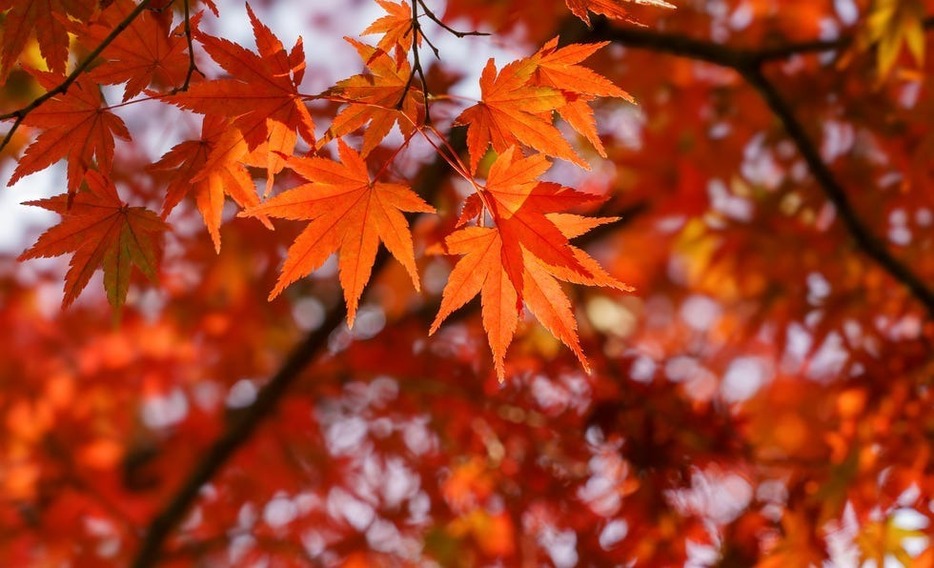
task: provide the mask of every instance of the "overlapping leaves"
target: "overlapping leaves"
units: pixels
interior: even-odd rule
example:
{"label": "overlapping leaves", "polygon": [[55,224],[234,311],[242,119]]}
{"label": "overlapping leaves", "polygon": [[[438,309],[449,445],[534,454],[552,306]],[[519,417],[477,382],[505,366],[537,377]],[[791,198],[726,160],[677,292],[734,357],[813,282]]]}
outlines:
{"label": "overlapping leaves", "polygon": [[[363,32],[381,35],[375,47],[347,37],[366,69],[311,97],[299,91],[307,67],[301,38],[289,51],[247,4],[257,51],[201,31],[197,14],[183,27],[171,28],[172,14],[137,10],[130,0],[117,0],[67,24],[89,49],[111,40],[88,76],[28,115],[22,124],[39,129],[39,136],[19,162],[11,182],[65,158],[68,162],[70,195],[86,177],[87,186],[70,210],[57,201],[37,202],[63,213],[63,223],[49,231],[23,258],[73,252],[72,268],[66,278],[65,304],[71,303],[96,267],[103,266],[108,297],[119,306],[127,293],[129,265],[134,263],[153,277],[156,240],[166,225],[150,212],[125,206],[109,178],[114,164],[114,137],[130,138],[124,123],[107,106],[93,80],[124,85],[123,100],[132,102],[142,91],[157,100],[204,115],[201,137],[179,143],[148,168],[164,189],[162,220],[188,195],[201,214],[216,250],[221,250],[220,228],[226,196],[267,225],[270,217],[310,222],[289,248],[271,299],[320,266],[336,251],[351,326],[381,243],[402,263],[418,290],[414,242],[405,213],[432,213],[435,209],[405,184],[385,181],[394,158],[419,136],[437,139],[439,131],[427,124],[429,91],[416,51],[424,38],[415,17],[437,18],[421,3],[378,1],[386,13]],[[462,109],[452,124],[467,125],[468,169],[456,156],[439,148],[443,158],[477,189],[466,201],[457,230],[446,238],[447,253],[464,256],[454,268],[432,331],[453,311],[480,293],[483,304],[482,314],[500,378],[505,374],[504,358],[525,306],[587,366],[579,342],[571,303],[561,288],[560,281],[628,289],[568,240],[612,219],[580,217],[571,211],[595,201],[595,197],[540,179],[551,166],[547,156],[590,167],[554,123],[561,118],[605,156],[590,104],[599,97],[630,98],[606,78],[580,64],[606,44],[558,46],[557,37],[533,55],[498,68],[491,58],[480,76],[481,100],[464,108],[450,98],[445,103]],[[266,197],[273,192],[275,176],[287,167],[305,182],[262,202],[249,168],[258,166],[266,170]],[[317,141],[308,102],[322,98],[344,104]],[[188,39],[195,40],[227,76],[189,81],[195,66]],[[367,160],[395,128],[400,130],[405,141],[372,178]],[[475,180],[481,159],[491,149],[496,155],[482,185]],[[36,72],[43,87],[54,90],[64,77]],[[336,138],[338,161],[317,154]],[[308,157],[294,156],[300,136],[311,150]],[[342,139],[362,131],[359,152]],[[607,13],[599,2],[590,2],[589,10]]]}
{"label": "overlapping leaves", "polygon": [[[583,284],[605,286],[627,291],[631,289],[605,272],[593,258],[569,243],[569,239],[580,235],[599,225],[617,219],[580,217],[565,211],[593,201],[593,197],[553,183],[537,181],[551,165],[540,153],[527,158],[516,156],[516,147],[511,147],[492,164],[485,188],[479,190],[478,199],[496,224],[495,228],[473,226],[460,229],[445,240],[448,253],[464,256],[454,268],[445,287],[439,312],[431,328],[433,333],[447,317],[479,293],[481,297],[483,321],[493,353],[497,373],[501,379],[505,376],[504,355],[515,334],[522,306],[527,306],[543,325],[575,353],[584,367],[589,368],[577,338],[577,327],[570,302],[560,287],[559,280]],[[481,213],[473,207],[474,215]]]}

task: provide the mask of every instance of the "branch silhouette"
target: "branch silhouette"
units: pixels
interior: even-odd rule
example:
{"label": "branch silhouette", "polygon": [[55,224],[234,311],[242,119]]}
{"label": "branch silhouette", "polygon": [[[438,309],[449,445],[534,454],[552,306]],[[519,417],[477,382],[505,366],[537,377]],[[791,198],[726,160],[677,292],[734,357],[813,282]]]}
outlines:
{"label": "branch silhouette", "polygon": [[[642,28],[623,28],[611,27],[604,18],[596,23],[587,37],[593,41],[609,41],[628,47],[655,51],[706,62],[735,70],[754,88],[780,122],[804,159],[812,175],[827,198],[835,207],[846,229],[860,250],[906,288],[925,307],[929,318],[934,319],[934,290],[915,272],[891,253],[882,240],[874,234],[857,213],[843,187],[821,157],[818,149],[793,111],[773,83],[766,78],[763,68],[766,63],[804,54],[841,49],[853,43],[853,37],[843,37],[835,40],[804,42],[757,50],[737,48],[669,33],[657,32]],[[934,18],[930,17],[923,20],[926,31],[934,28]]]}

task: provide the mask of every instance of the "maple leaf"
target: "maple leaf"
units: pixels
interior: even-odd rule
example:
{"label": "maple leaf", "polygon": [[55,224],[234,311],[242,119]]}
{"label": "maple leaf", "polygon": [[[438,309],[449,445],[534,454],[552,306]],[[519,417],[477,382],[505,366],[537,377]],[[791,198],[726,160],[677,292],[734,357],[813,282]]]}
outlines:
{"label": "maple leaf", "polygon": [[[143,11],[131,22],[129,26],[108,45],[100,57],[105,61],[90,72],[91,77],[104,84],[115,84],[126,83],[123,101],[129,100],[151,84],[162,86],[177,86],[183,83],[187,75],[189,60],[186,41],[178,29],[172,32],[164,20],[151,11]],[[126,18],[137,6],[129,0],[117,0],[109,6],[94,20],[83,26],[71,25],[71,31],[89,50],[99,46],[116,26]],[[191,26],[196,29],[200,17],[191,17]]]}
{"label": "maple leaf", "polygon": [[593,111],[587,103],[597,97],[609,97],[622,98],[631,103],[635,102],[633,98],[606,78],[589,69],[578,64],[609,43],[603,42],[584,44],[572,44],[558,49],[558,38],[555,37],[544,45],[530,60],[530,64],[534,66],[534,77],[537,83],[560,90],[564,92],[568,103],[556,110],[565,121],[590,142],[602,157],[606,158],[606,153],[597,131]]}
{"label": "maple leaf", "polygon": [[505,374],[504,360],[506,351],[514,336],[517,326],[519,310],[517,306],[519,297],[503,267],[502,256],[502,239],[498,230],[484,227],[466,227],[451,234],[444,240],[448,253],[464,256],[453,268],[443,292],[439,311],[428,333],[433,334],[450,314],[464,305],[476,295],[481,294],[481,311],[483,323],[493,355],[497,375],[502,379]]}
{"label": "maple leaf", "polygon": [[478,164],[491,144],[495,152],[502,152],[512,145],[522,143],[550,156],[562,158],[588,169],[587,164],[577,155],[552,122],[552,112],[567,104],[564,96],[558,89],[537,85],[531,82],[531,68],[527,60],[519,60],[506,65],[498,74],[492,57],[481,74],[480,83],[482,96],[479,103],[464,110],[453,122],[457,125],[468,125],[467,139],[471,172],[475,172]]}
{"label": "maple leaf", "polygon": [[94,271],[102,265],[104,272],[104,286],[109,301],[117,310],[123,306],[129,285],[131,265],[136,265],[149,279],[155,279],[157,262],[155,238],[168,228],[154,212],[142,207],[130,207],[121,201],[112,182],[96,171],[88,171],[85,178],[87,190],[77,194],[69,207],[67,194],[25,203],[54,211],[62,216],[62,222],[42,234],[34,245],[19,256],[19,260],[58,256],[68,253],[73,253],[65,279],[63,307],[70,305],[85,287]]}
{"label": "maple leaf", "polygon": [[[248,4],[247,9],[259,53],[254,53],[233,42],[195,31],[195,35],[208,53],[232,77],[200,82],[190,86],[187,92],[165,97],[166,101],[202,114],[213,114],[231,118],[234,126],[239,129],[249,149],[254,150],[266,142],[267,194],[271,188],[274,175],[282,170],[285,164],[284,156],[292,153],[297,139],[296,130],[310,144],[314,145],[314,122],[298,90],[305,72],[305,57],[301,37],[287,54],[279,39],[258,19]],[[230,148],[216,146],[206,166],[213,169],[215,161],[223,162]]]}
{"label": "maple leaf", "polygon": [[445,241],[448,253],[465,255],[453,269],[442,295],[442,304],[429,333],[434,332],[449,315],[480,292],[484,327],[490,343],[498,376],[503,380],[505,352],[515,332],[518,315],[523,303],[550,332],[572,350],[585,368],[589,368],[578,341],[576,325],[568,298],[561,289],[558,280],[587,285],[604,286],[626,291],[634,290],[612,277],[586,252],[570,244],[568,239],[579,236],[600,225],[618,220],[614,218],[590,218],[562,212],[571,208],[597,199],[554,183],[536,181],[551,165],[543,156],[517,157],[514,145],[496,159],[491,167],[485,188],[467,200],[458,225],[478,215],[483,205],[489,209],[497,228],[467,227],[454,232]]}
{"label": "maple leaf", "polygon": [[[396,3],[385,0],[375,0],[388,14],[379,18],[373,22],[363,31],[361,35],[377,34],[382,33],[383,37],[378,41],[377,48],[390,53],[396,47],[407,53],[412,47],[413,28],[412,23],[412,9],[410,4],[404,0]],[[421,35],[417,40],[421,45]]]}
{"label": "maple leaf", "polygon": [[320,157],[303,158],[291,157],[288,161],[289,168],[310,182],[291,189],[240,214],[244,216],[267,215],[271,217],[311,221],[290,247],[279,278],[268,299],[274,299],[291,283],[319,268],[332,253],[339,250],[340,279],[348,309],[348,325],[352,327],[362,291],[370,276],[380,240],[389,251],[407,270],[417,291],[419,286],[415,264],[413,243],[403,211],[432,213],[435,209],[426,203],[406,185],[371,181],[361,154],[338,140],[340,162]]}
{"label": "maple leaf", "polygon": [[554,183],[537,181],[550,167],[550,162],[540,153],[525,158],[518,154],[515,146],[511,146],[491,164],[485,187],[480,194],[502,235],[503,266],[517,290],[523,290],[523,247],[549,265],[581,273],[584,277],[592,275],[579,261],[569,245],[568,239],[546,214],[564,211],[599,199],[595,196],[587,195]]}
{"label": "maple leaf", "polygon": [[[572,247],[579,263],[589,268],[592,275],[583,277],[577,273],[547,265],[527,250],[522,250],[522,295],[518,294],[504,262],[506,236],[497,228],[467,227],[450,234],[445,241],[448,253],[463,255],[454,268],[443,291],[441,305],[428,333],[433,334],[449,315],[464,305],[479,293],[481,297],[481,313],[483,323],[493,355],[496,372],[501,382],[505,376],[505,354],[515,334],[523,303],[545,328],[572,350],[588,373],[590,368],[579,342],[576,323],[570,301],[560,286],[559,280],[590,285],[608,286],[623,291],[634,290],[606,273],[595,260],[580,249]],[[586,226],[592,227],[612,220],[600,219],[590,223],[583,222],[576,216],[555,219],[568,229],[568,234],[575,235]]]}
{"label": "maple leaf", "polygon": [[609,18],[621,20],[629,22],[633,22],[628,13],[624,7],[624,2],[633,2],[637,4],[654,6],[664,8],[675,8],[675,6],[663,0],[566,0],[566,4],[573,14],[590,26],[591,22],[590,17],[588,12],[604,15]]}
{"label": "maple leaf", "polygon": [[[63,158],[67,159],[68,193],[74,194],[92,163],[92,159],[96,157],[97,169],[106,175],[112,170],[114,151],[114,135],[130,141],[130,135],[123,121],[113,113],[102,108],[102,98],[98,87],[90,77],[82,77],[71,86],[65,94],[56,95],[39,107],[27,114],[22,124],[43,129],[35,140],[26,150],[9,181],[8,186],[27,175],[42,170]],[[34,76],[45,89],[52,89],[61,83],[62,78],[51,73],[34,71]]]}
{"label": "maple leaf", "polygon": [[[203,119],[201,139],[182,142],[175,146],[158,161],[150,166],[150,171],[166,171],[171,172],[168,182],[167,193],[161,214],[164,219],[186,194],[192,193],[214,243],[216,252],[220,252],[221,240],[219,231],[225,194],[229,196],[242,208],[260,205],[260,200],[251,176],[240,160],[248,154],[246,144],[236,131],[230,129],[224,119],[209,115]],[[219,159],[207,162],[215,147],[228,148]],[[259,219],[271,229],[271,224],[263,215]]]}
{"label": "maple leaf", "polygon": [[[405,58],[394,59],[382,50],[357,41],[351,38],[344,39],[355,47],[370,73],[356,75],[338,82],[327,94],[351,101],[334,119],[328,130],[319,142],[318,149],[330,141],[370,124],[364,134],[361,155],[365,157],[388,135],[394,124],[398,123],[400,129],[405,136],[412,135],[416,125],[422,122],[424,114],[423,96],[421,90],[410,84],[411,66]],[[405,92],[405,98],[399,109],[399,103]]]}
{"label": "maple leaf", "polygon": [[65,21],[70,17],[80,21],[85,21],[93,14],[97,6],[97,2],[92,0],[0,0],[0,13],[6,12],[3,27],[3,42],[0,48],[0,82],[5,81],[9,71],[26,46],[30,36],[34,32],[43,58],[51,71],[57,74],[64,74],[68,57],[68,49],[69,41]]}
{"label": "maple leaf", "polygon": [[919,66],[924,63],[925,41],[925,32],[923,24],[926,15],[924,3],[919,0],[876,0],[873,4],[858,43],[858,47],[864,50],[877,46],[877,62],[879,78],[883,78],[888,75],[905,44]]}

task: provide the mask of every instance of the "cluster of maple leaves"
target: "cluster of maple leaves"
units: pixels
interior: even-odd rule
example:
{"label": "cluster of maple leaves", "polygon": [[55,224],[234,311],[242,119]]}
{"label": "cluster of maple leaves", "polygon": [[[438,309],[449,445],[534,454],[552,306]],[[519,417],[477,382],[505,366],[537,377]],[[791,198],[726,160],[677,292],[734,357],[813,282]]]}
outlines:
{"label": "cluster of maple leaves", "polygon": [[[60,162],[68,176],[63,194],[33,203],[62,216],[21,258],[71,254],[63,303],[71,304],[100,268],[106,297],[124,316],[117,327],[99,296],[60,312],[49,305],[61,282],[57,270],[0,256],[0,327],[11,331],[0,347],[0,557],[11,566],[156,564],[488,565],[512,564],[677,566],[691,561],[730,566],[858,565],[864,561],[934,566],[931,311],[922,294],[932,279],[932,59],[925,59],[933,0],[850,0],[791,3],[769,0],[680,3],[678,11],[644,0],[647,27],[609,24],[591,13],[627,20],[624,0],[449,0],[443,20],[433,23],[435,3],[376,1],[386,13],[348,43],[359,53],[361,73],[317,86],[319,62],[281,43],[250,9],[255,50],[204,32],[225,4],[154,1],[0,1],[3,146],[20,195],[39,170]],[[441,65],[426,66],[434,38],[449,23],[526,36],[525,58],[478,71],[480,102],[449,95],[459,54],[442,50]],[[148,154],[164,116],[180,116],[201,135]],[[913,292],[864,248],[876,243],[920,282]],[[271,414],[268,395],[288,367],[299,377]],[[825,192],[827,175],[852,205],[855,231]],[[319,341],[300,376],[287,352],[310,337]],[[613,172],[609,200],[591,192],[605,167]],[[140,273],[160,283],[159,293],[131,293]],[[828,171],[822,180],[803,157],[809,146]],[[551,332],[522,324],[522,309],[533,313]],[[569,179],[587,174],[577,190],[543,179]],[[639,99],[639,113],[624,91],[598,73],[615,78]],[[769,106],[769,96],[791,108],[784,117]],[[354,330],[341,326],[341,294]],[[321,278],[298,282],[319,265]]]}
{"label": "cluster of maple leaves", "polygon": [[[542,179],[554,157],[590,169],[554,124],[559,116],[606,157],[589,103],[602,96],[631,100],[627,93],[581,63],[606,43],[560,45],[555,37],[534,54],[498,68],[491,58],[480,76],[481,99],[454,118],[453,125],[467,125],[467,159],[464,163],[429,119],[430,88],[411,52],[425,37],[416,23],[420,13],[436,18],[424,2],[378,2],[388,12],[363,32],[381,35],[376,47],[350,38],[366,69],[313,96],[299,92],[307,65],[301,37],[289,51],[246,5],[258,51],[199,30],[200,13],[171,28],[171,12],[158,12],[125,0],[118,0],[103,9],[73,14],[64,29],[53,27],[37,37],[51,71],[30,71],[52,97],[22,116],[21,122],[38,133],[19,161],[8,185],[64,159],[67,163],[67,195],[30,203],[57,212],[64,218],[19,257],[25,259],[73,253],[65,280],[64,307],[72,303],[98,267],[103,267],[106,295],[117,309],[125,302],[132,265],[154,279],[161,233],[169,228],[164,219],[187,196],[192,197],[219,252],[222,211],[227,197],[271,229],[270,218],[310,221],[289,249],[270,299],[318,268],[336,251],[351,327],[381,241],[419,286],[413,242],[405,213],[434,213],[434,208],[402,181],[389,181],[390,158],[371,176],[368,156],[397,125],[405,139],[393,158],[416,136],[424,137],[475,190],[465,201],[454,231],[437,247],[444,253],[463,256],[451,273],[432,332],[452,312],[480,293],[485,326],[500,378],[504,376],[504,359],[524,305],[588,367],[578,340],[574,312],[558,281],[631,290],[568,241],[616,218],[587,218],[570,212],[600,198]],[[161,215],[122,202],[109,175],[113,167],[115,138],[129,141],[132,133],[102,98],[98,84],[125,84],[123,104],[141,95],[203,115],[201,138],[179,143],[149,168],[167,184]],[[104,46],[92,68],[69,85],[64,74],[64,33],[73,33],[88,50]],[[321,99],[344,103],[323,136],[317,139],[308,103]],[[621,3],[573,0],[567,6],[588,23],[588,11],[619,18],[627,17]],[[227,75],[204,79],[188,35]],[[287,168],[305,182],[272,196],[276,176]],[[22,45],[20,35],[4,42],[3,67],[6,73]],[[7,19],[40,27],[43,15],[12,10]],[[265,168],[267,182],[261,198],[247,167]],[[341,138],[363,128],[363,144],[357,152]],[[488,150],[494,151],[482,181],[475,177]],[[327,157],[326,144],[337,139],[338,160]],[[310,150],[308,155],[295,155],[300,139]]]}

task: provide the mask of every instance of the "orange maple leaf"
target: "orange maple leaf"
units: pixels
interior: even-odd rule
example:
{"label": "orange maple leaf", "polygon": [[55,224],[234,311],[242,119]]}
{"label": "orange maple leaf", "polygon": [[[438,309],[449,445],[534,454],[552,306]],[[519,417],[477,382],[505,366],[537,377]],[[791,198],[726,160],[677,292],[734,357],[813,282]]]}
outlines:
{"label": "orange maple leaf", "polygon": [[[498,228],[467,227],[450,234],[445,241],[448,252],[465,256],[454,266],[443,292],[441,306],[429,332],[433,334],[450,314],[464,305],[479,293],[481,297],[481,313],[483,323],[493,355],[495,368],[500,381],[505,378],[505,354],[515,334],[521,309],[520,299],[504,261],[504,236]],[[571,247],[579,262],[590,270],[591,276],[582,276],[575,272],[549,266],[525,249],[521,251],[523,272],[521,302],[534,314],[541,324],[573,351],[585,369],[589,372],[589,365],[581,349],[577,333],[577,326],[570,301],[562,289],[559,280],[583,284],[606,286],[625,291],[633,290],[606,273],[593,258],[580,249]],[[576,220],[568,219],[568,225],[579,229],[582,225]],[[556,218],[558,222],[564,224],[564,219]],[[576,231],[570,230],[567,234],[574,235]]]}
{"label": "orange maple leaf", "polygon": [[131,264],[137,266],[149,279],[155,279],[157,262],[155,237],[167,229],[167,225],[153,212],[143,207],[130,207],[121,201],[112,182],[96,171],[88,171],[85,178],[87,190],[77,194],[69,207],[67,194],[25,203],[54,211],[62,216],[62,221],[42,234],[34,245],[20,255],[19,260],[58,256],[68,253],[73,253],[65,278],[63,307],[70,305],[85,287],[94,271],[102,265],[104,273],[104,286],[109,301],[117,310],[123,305],[129,286]]}
{"label": "orange maple leaf", "polygon": [[482,96],[479,103],[464,110],[453,122],[457,125],[468,125],[467,139],[471,172],[475,172],[478,164],[491,144],[495,152],[504,152],[510,145],[524,144],[545,154],[570,161],[589,170],[588,165],[579,157],[552,122],[552,112],[567,104],[564,95],[557,89],[535,84],[531,81],[532,67],[527,60],[519,60],[506,65],[498,74],[492,57],[481,74],[480,83]]}
{"label": "orange maple leaf", "polygon": [[[280,172],[285,164],[284,156],[292,153],[297,140],[296,129],[309,144],[314,144],[314,123],[298,89],[305,72],[305,57],[301,37],[288,54],[279,39],[258,19],[248,4],[247,8],[259,53],[254,53],[233,42],[195,31],[195,35],[212,58],[233,77],[200,82],[191,86],[187,92],[165,97],[166,101],[202,114],[214,114],[232,119],[232,124],[239,129],[249,149],[253,150],[266,142],[267,192],[271,189],[274,174]],[[207,167],[212,168],[215,161],[223,162],[230,148],[216,146],[208,160]]]}
{"label": "orange maple leaf", "polygon": [[428,333],[433,334],[450,314],[464,305],[480,292],[481,296],[481,312],[483,323],[493,355],[498,376],[502,379],[505,373],[504,361],[506,351],[514,336],[517,327],[519,310],[517,306],[519,297],[506,272],[502,260],[502,239],[498,230],[484,227],[467,227],[454,232],[444,240],[448,253],[463,255],[462,259],[454,266],[443,292],[439,311]]}
{"label": "orange maple leaf", "polygon": [[[413,32],[412,19],[413,15],[411,5],[404,0],[396,3],[385,0],[375,0],[388,14],[379,18],[368,26],[361,34],[365,35],[383,33],[382,37],[376,46],[384,51],[389,52],[398,47],[404,52],[411,50]],[[421,45],[421,35],[417,40]]]}
{"label": "orange maple leaf", "polygon": [[581,284],[603,286],[629,292],[633,289],[610,276],[587,252],[569,244],[568,240],[617,218],[589,218],[563,212],[570,208],[598,199],[554,183],[536,181],[551,165],[541,154],[526,157],[516,156],[516,147],[510,147],[492,164],[485,188],[467,200],[459,225],[478,215],[483,207],[489,211],[497,228],[468,227],[451,234],[445,241],[448,253],[465,255],[454,268],[443,293],[441,307],[429,333],[434,332],[448,315],[480,292],[484,326],[490,343],[498,376],[503,380],[505,353],[515,332],[521,305],[526,305],[545,327],[573,351],[586,369],[588,365],[580,347],[570,302],[560,287],[558,280]]}
{"label": "orange maple leaf", "polygon": [[[97,169],[106,175],[112,170],[114,151],[114,135],[130,141],[130,135],[123,121],[114,114],[102,108],[102,99],[99,88],[90,77],[82,77],[71,86],[66,93],[55,96],[28,114],[21,124],[42,129],[37,138],[26,150],[8,183],[12,185],[22,177],[48,167],[62,158],[68,159],[68,194],[74,194],[92,163],[92,158],[96,157]],[[49,72],[33,71],[34,76],[45,89],[54,89],[64,79]]]}
{"label": "orange maple leaf", "polygon": [[581,273],[583,277],[590,276],[589,272],[579,261],[569,246],[568,239],[546,214],[558,212],[599,200],[597,196],[584,194],[558,184],[538,181],[541,176],[550,168],[550,163],[541,153],[523,158],[512,145],[495,160],[490,169],[485,188],[480,190],[481,198],[499,229],[503,239],[503,261],[504,268],[517,290],[523,290],[523,248],[527,250],[547,264]]}
{"label": "orange maple leaf", "polygon": [[544,45],[529,61],[534,67],[534,80],[539,84],[561,90],[567,99],[567,104],[556,109],[559,115],[580,134],[587,138],[602,157],[606,158],[606,153],[597,131],[593,112],[588,103],[597,97],[613,97],[622,98],[632,103],[636,102],[632,97],[605,77],[579,64],[610,42],[604,42],[585,44],[572,44],[558,49],[558,38],[555,37]]}
{"label": "orange maple leaf", "polygon": [[[337,138],[370,124],[364,134],[361,155],[365,157],[388,135],[394,124],[398,123],[401,132],[407,137],[415,131],[415,125],[422,122],[424,114],[423,93],[414,84],[409,85],[411,66],[405,58],[394,58],[384,51],[349,38],[344,39],[356,48],[369,73],[352,76],[339,82],[325,94],[351,101],[334,119],[331,125],[318,144],[319,149],[332,139]],[[405,99],[400,107],[399,103],[405,92]]]}
{"label": "orange maple leaf", "polygon": [[415,264],[413,243],[407,222],[401,211],[433,213],[435,209],[425,202],[406,185],[371,181],[365,163],[360,154],[339,140],[339,162],[320,157],[302,158],[290,157],[287,166],[310,182],[288,190],[260,205],[248,209],[240,214],[246,216],[267,215],[271,217],[312,221],[290,247],[279,278],[269,297],[273,299],[293,282],[319,268],[332,253],[339,250],[340,279],[348,309],[348,325],[352,326],[362,291],[370,276],[380,241],[384,243],[391,254],[404,265],[417,289],[419,285]]}
{"label": "orange maple leaf", "polygon": [[[91,77],[104,84],[115,84],[126,83],[123,101],[129,100],[151,84],[163,87],[174,87],[182,84],[187,74],[189,59],[186,42],[180,30],[170,31],[167,21],[150,11],[143,11],[130,24],[101,54],[102,63],[90,72]],[[109,33],[137,7],[131,0],[116,0],[85,26],[72,24],[70,31],[90,50],[102,43]],[[190,19],[192,27],[196,30],[200,14]]]}
{"label": "orange maple leaf", "polygon": [[58,74],[64,74],[68,57],[69,40],[65,22],[70,17],[80,21],[85,21],[94,13],[97,3],[88,1],[54,0],[0,0],[0,13],[6,12],[3,28],[2,48],[0,46],[0,82],[5,81],[9,71],[26,46],[30,37],[34,31],[42,55],[49,69]]}
{"label": "orange maple leaf", "polygon": [[[245,208],[259,205],[260,201],[252,178],[244,165],[239,161],[248,155],[246,144],[236,131],[231,129],[225,120],[216,116],[209,115],[204,117],[201,139],[182,142],[175,146],[158,161],[150,166],[149,170],[170,172],[166,196],[161,214],[164,219],[186,194],[193,193],[196,205],[204,220],[215,246],[215,250],[219,253],[221,244],[220,229],[225,194],[230,196],[239,206]],[[216,147],[227,148],[220,158],[208,163],[208,157]],[[259,219],[271,229],[271,224],[263,215]]]}
{"label": "orange maple leaf", "polygon": [[633,22],[624,6],[624,2],[633,2],[637,4],[648,5],[665,8],[675,8],[675,6],[663,0],[566,0],[566,4],[573,14],[582,20],[589,26],[591,22],[588,12],[604,15],[612,19],[617,19],[629,22]]}

